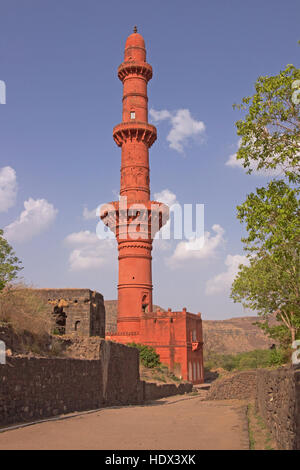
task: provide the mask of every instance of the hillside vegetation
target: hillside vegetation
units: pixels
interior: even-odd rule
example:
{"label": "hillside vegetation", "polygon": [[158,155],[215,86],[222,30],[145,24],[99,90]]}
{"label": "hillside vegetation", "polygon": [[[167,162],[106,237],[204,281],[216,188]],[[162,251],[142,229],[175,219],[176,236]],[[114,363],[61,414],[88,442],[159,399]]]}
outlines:
{"label": "hillside vegetation", "polygon": [[288,357],[286,353],[280,349],[256,350],[235,354],[226,354],[206,353],[204,356],[204,362],[206,370],[215,370],[222,369],[228,371],[243,370],[272,367],[278,367],[288,362]]}

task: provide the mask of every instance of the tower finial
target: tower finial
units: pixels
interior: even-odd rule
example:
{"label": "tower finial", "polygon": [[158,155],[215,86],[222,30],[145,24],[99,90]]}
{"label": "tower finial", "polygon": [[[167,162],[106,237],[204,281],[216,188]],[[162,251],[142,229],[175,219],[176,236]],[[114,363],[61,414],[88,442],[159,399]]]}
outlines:
{"label": "tower finial", "polygon": [[134,26],[133,32],[136,33],[137,33],[137,26]]}

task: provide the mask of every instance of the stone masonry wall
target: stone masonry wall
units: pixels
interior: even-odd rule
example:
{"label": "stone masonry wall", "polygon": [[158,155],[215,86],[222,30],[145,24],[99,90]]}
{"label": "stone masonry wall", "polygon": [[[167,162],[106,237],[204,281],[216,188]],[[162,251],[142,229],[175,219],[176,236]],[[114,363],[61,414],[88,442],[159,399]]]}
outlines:
{"label": "stone masonry wall", "polygon": [[150,383],[144,382],[144,397],[145,401],[155,400],[169,396],[180,394],[188,393],[192,392],[193,386],[191,383],[171,384],[162,384]]}
{"label": "stone masonry wall", "polygon": [[259,370],[257,378],[256,408],[275,439],[280,449],[289,450],[300,450],[300,369],[296,370],[284,368],[273,370]]}
{"label": "stone masonry wall", "polygon": [[254,399],[256,395],[256,390],[257,370],[251,370],[249,371],[243,371],[233,374],[228,377],[224,377],[219,379],[212,383],[210,391],[208,395],[208,399],[212,400],[235,399]]}
{"label": "stone masonry wall", "polygon": [[80,359],[87,359],[91,360],[100,358],[100,354],[101,344],[102,339],[96,336],[92,337],[88,337],[70,336],[66,335],[58,338],[55,338],[62,347],[65,355],[69,357]]}
{"label": "stone masonry wall", "polygon": [[128,404],[139,403],[139,386],[140,382],[139,371],[139,354],[138,350],[121,344],[108,341],[102,341],[101,344],[100,352],[102,364],[102,383],[103,387],[102,390],[103,402],[107,405],[124,405]]}
{"label": "stone masonry wall", "polygon": [[[99,336],[104,338],[105,334],[105,309],[103,296],[98,292],[87,289],[46,289],[33,289],[33,292],[42,299],[52,320],[53,325],[51,330],[56,331],[61,334],[76,334],[80,336]],[[65,324],[61,324],[64,320]]]}
{"label": "stone masonry wall", "polygon": [[34,421],[72,412],[90,410],[106,406],[141,404],[148,400],[152,400],[166,396],[186,393],[192,391],[192,384],[168,384],[158,385],[150,383],[141,382],[139,376],[139,354],[137,349],[128,347],[124,345],[98,339],[92,353],[99,359],[53,358],[29,357],[14,356],[6,358],[6,365],[0,365],[0,426]]}
{"label": "stone masonry wall", "polygon": [[103,404],[100,361],[83,361],[74,359],[30,358],[12,357],[7,359],[6,365],[0,365],[0,425],[4,425],[36,420],[71,412],[97,408]]}
{"label": "stone masonry wall", "polygon": [[103,406],[133,404],[139,402],[139,355],[137,349],[102,340],[100,346],[100,360],[84,360],[67,358],[8,357],[5,365],[0,365],[0,425],[37,420],[61,414],[98,408]]}

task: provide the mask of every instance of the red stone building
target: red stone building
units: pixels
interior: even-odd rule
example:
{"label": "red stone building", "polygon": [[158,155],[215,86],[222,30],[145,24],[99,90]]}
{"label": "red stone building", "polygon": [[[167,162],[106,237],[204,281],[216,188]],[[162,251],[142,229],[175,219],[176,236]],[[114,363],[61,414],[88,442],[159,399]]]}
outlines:
{"label": "red stone building", "polygon": [[152,295],[152,259],[151,255],[154,236],[168,220],[169,208],[162,203],[150,200],[150,184],[149,149],[157,138],[156,128],[148,122],[148,108],[147,85],[152,76],[152,67],[146,61],[146,52],[144,39],[136,29],[126,40],[124,62],[118,67],[118,76],[123,84],[123,109],[122,122],[113,129],[114,140],[121,149],[121,173],[120,200],[109,203],[101,208],[101,219],[115,234],[118,242],[119,260],[118,305],[117,331],[106,337],[122,343],[135,342],[153,346],[160,355],[161,362],[166,364],[179,376],[194,383],[203,383],[202,322],[201,316],[188,313],[185,308],[180,312],[153,312]]}

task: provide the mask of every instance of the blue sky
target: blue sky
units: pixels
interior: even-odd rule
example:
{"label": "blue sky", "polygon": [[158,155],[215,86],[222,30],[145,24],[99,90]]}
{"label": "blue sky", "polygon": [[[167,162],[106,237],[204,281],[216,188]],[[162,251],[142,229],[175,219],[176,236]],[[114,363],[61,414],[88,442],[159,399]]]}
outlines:
{"label": "blue sky", "polygon": [[[248,175],[236,165],[225,165],[237,149],[238,141],[234,123],[241,115],[232,109],[232,104],[253,93],[253,84],[258,76],[276,74],[290,62],[299,67],[299,27],[300,5],[298,1],[188,1],[168,0],[162,1],[36,0],[1,1],[0,55],[1,59],[0,79],[5,81],[7,89],[6,105],[0,105],[0,223],[24,266],[24,281],[39,287],[86,287],[99,290],[107,300],[117,298],[117,252],[115,247],[95,240],[96,219],[83,217],[84,208],[90,211],[99,204],[116,199],[119,188],[120,150],[112,140],[112,127],[121,121],[122,86],[117,77],[117,67],[122,62],[125,41],[135,24],[146,40],[147,60],[153,67],[154,75],[148,86],[149,106],[153,111],[151,120],[158,127],[158,140],[150,150],[151,182],[152,195],[162,193],[181,203],[205,203],[205,230],[210,233],[206,250],[202,255],[170,262],[176,251],[176,242],[162,248],[156,247],[153,254],[154,303],[177,310],[185,306],[191,312],[201,311],[205,319],[228,318],[244,314],[243,307],[233,304],[229,298],[229,282],[243,253],[241,242],[242,227],[235,217],[235,208],[255,187],[264,185],[270,177],[266,175]],[[168,118],[155,120],[159,111],[168,111]],[[197,132],[197,123],[203,123],[204,130]]]}

